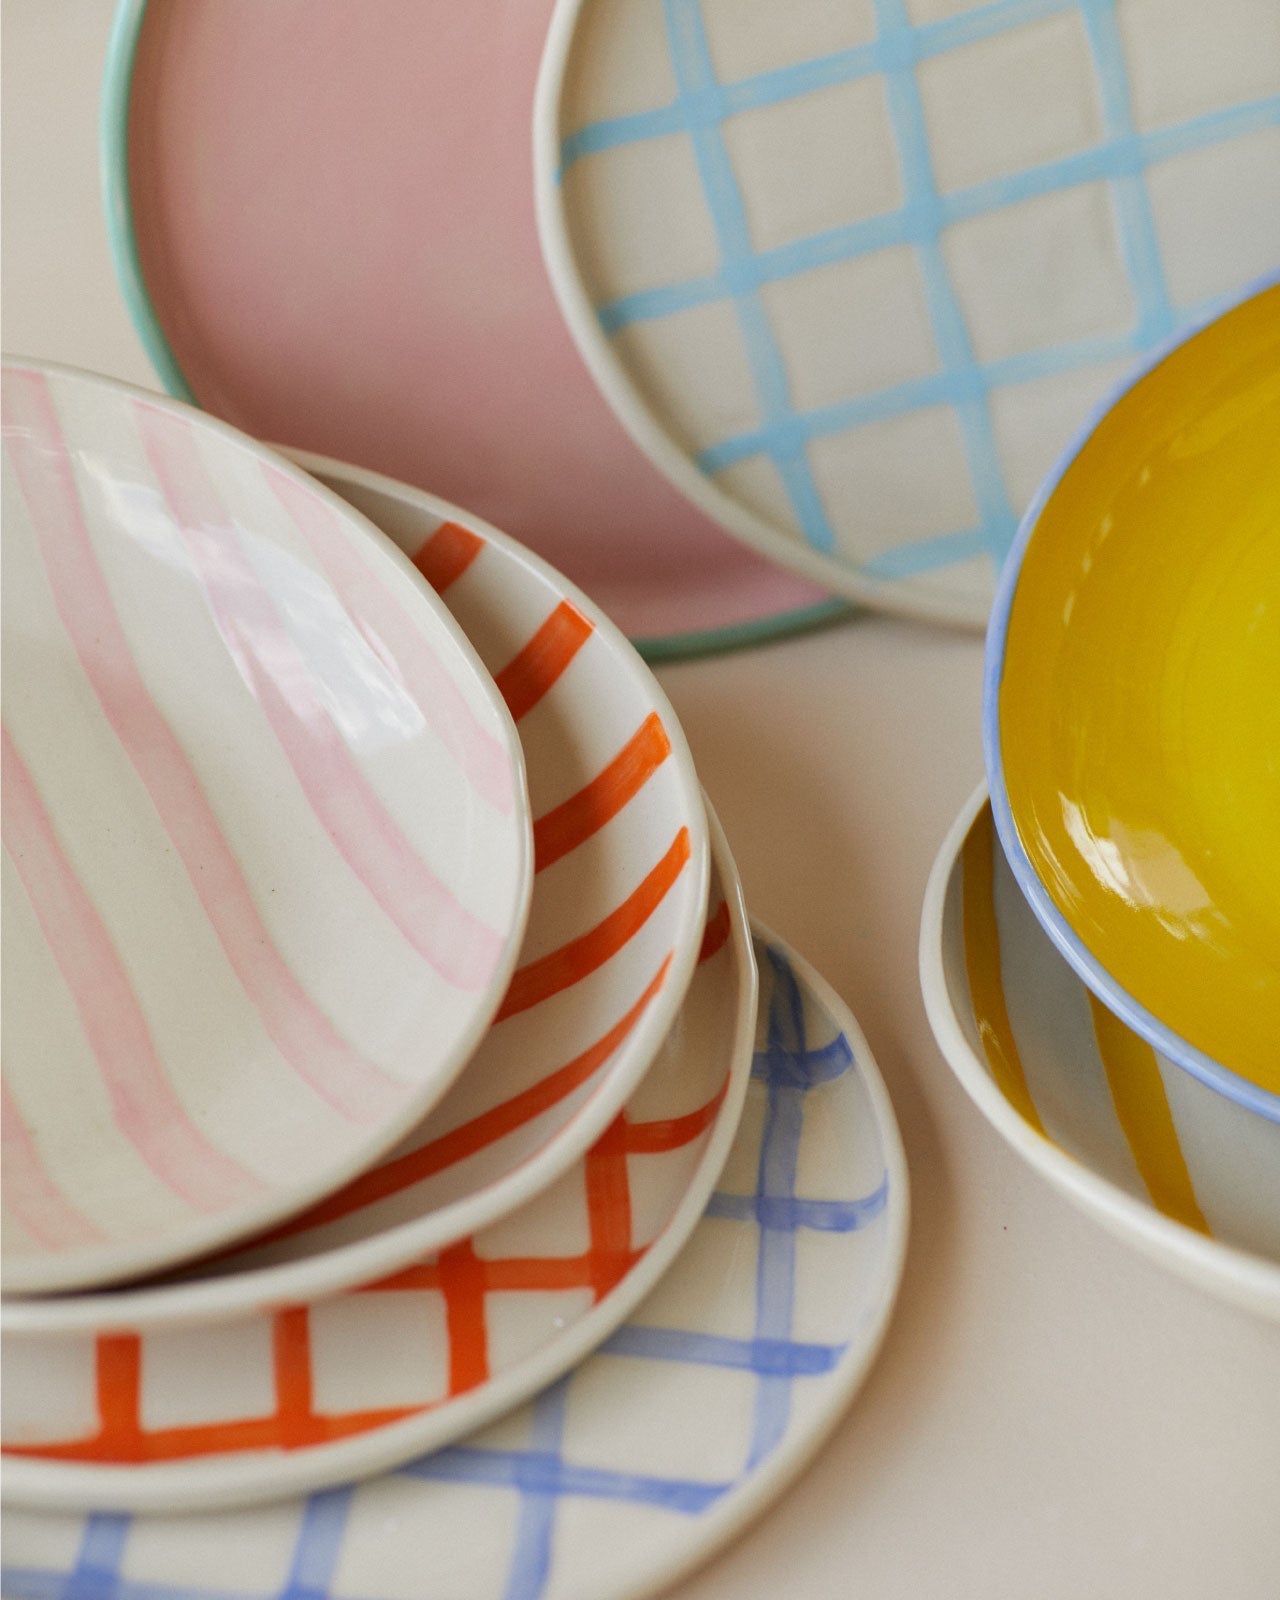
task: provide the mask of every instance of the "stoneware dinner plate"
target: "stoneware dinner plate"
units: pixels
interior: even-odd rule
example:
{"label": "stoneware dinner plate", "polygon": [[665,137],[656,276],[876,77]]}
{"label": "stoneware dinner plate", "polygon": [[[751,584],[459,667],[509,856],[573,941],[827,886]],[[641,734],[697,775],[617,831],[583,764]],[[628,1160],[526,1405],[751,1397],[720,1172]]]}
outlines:
{"label": "stoneware dinner plate", "polygon": [[751,1085],[736,1140],[704,1218],[659,1286],[600,1350],[526,1408],[464,1442],[357,1486],[240,1513],[153,1517],[7,1511],[3,1589],[14,1600],[38,1600],[91,1587],[96,1600],[140,1600],[161,1593],[179,1600],[259,1600],[266,1594],[358,1595],[368,1600],[405,1600],[427,1588],[456,1600],[638,1599],[674,1582],[732,1537],[787,1485],[835,1424],[875,1358],[896,1296],[907,1236],[907,1175],[891,1107],[865,1042],[845,1007],[814,972],[762,929],[756,932],[762,994]]}
{"label": "stoneware dinner plate", "polygon": [[941,1050],[971,1097],[1006,1141],[1065,1196],[1119,1237],[1216,1296],[1280,1321],[1280,1128],[1217,1093],[1168,1061],[1105,1009],[1060,955],[1028,907],[996,838],[985,788],[970,800],[939,853],[927,891],[919,953],[926,1007]]}
{"label": "stoneware dinner plate", "polygon": [[441,1098],[487,1028],[511,977],[529,906],[534,869],[521,747],[509,712],[460,628],[411,564],[347,505],[268,450],[187,407],[72,370],[11,361],[4,366],[4,1274],[7,1293],[65,1289],[155,1270],[277,1221],[363,1170]]}
{"label": "stoneware dinner plate", "polygon": [[1031,904],[1062,953],[1113,1012],[1197,1078],[1261,1116],[1280,1122],[1280,403],[1280,279],[1173,346],[1097,414],[1046,481],[1026,519],[997,599],[987,650],[984,729],[994,814],[1006,853]]}
{"label": "stoneware dinner plate", "polygon": [[1129,364],[1207,302],[1237,290],[1280,258],[1280,11],[1266,0],[1127,0],[1119,6],[1076,0],[633,0],[625,5],[559,0],[538,87],[534,151],[540,232],[552,281],[577,345],[619,419],[669,480],[709,517],[773,559],[857,602],[932,619],[981,625],[1021,510],[1087,410]]}
{"label": "stoneware dinner plate", "polygon": [[441,0],[382,0],[372,9],[337,0],[274,0],[271,5],[227,6],[223,0],[121,0],[104,83],[102,147],[109,230],[118,275],[136,326],[165,387],[256,434],[387,472],[472,508],[544,555],[581,584],[650,656],[681,655],[748,642],[845,614],[848,606],[735,542],[669,486],[617,422],[590,379],[563,324],[538,252],[530,164],[531,103],[552,0],[490,0],[482,7]]}
{"label": "stoneware dinner plate", "polygon": [[4,1335],[4,1495],[11,1500],[84,1509],[207,1509],[307,1491],[384,1469],[457,1438],[548,1384],[617,1327],[670,1262],[701,1214],[734,1137],[750,1067],[756,1010],[756,976],[741,890],[720,830],[700,964],[665,1051],[603,1135],[561,1179],[507,1218],[440,1253],[338,1296],[216,1323],[145,1332],[123,1318],[99,1335]]}
{"label": "stoneware dinner plate", "polygon": [[708,866],[706,811],[683,734],[652,674],[599,609],[531,553],[459,510],[408,488],[317,458],[298,458],[394,539],[435,587],[491,672],[517,724],[534,814],[535,870],[533,902],[515,974],[490,1031],[449,1093],[388,1157],[313,1208],[262,1237],[150,1289],[7,1308],[30,1328],[108,1327],[124,1307],[133,1326],[212,1317],[319,1296],[372,1278],[485,1227],[561,1174],[609,1124],[659,1049],[683,1000],[703,934]]}

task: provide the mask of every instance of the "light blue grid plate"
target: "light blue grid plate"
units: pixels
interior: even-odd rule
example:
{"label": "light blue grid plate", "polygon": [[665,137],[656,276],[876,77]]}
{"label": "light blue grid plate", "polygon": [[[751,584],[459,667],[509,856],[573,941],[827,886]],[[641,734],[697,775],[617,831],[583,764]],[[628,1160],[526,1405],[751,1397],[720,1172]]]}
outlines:
{"label": "light blue grid plate", "polygon": [[543,251],[567,321],[607,400],[649,456],[697,505],[750,545],[852,599],[900,613],[981,626],[1022,508],[1080,421],[1134,359],[1280,260],[1280,6],[1260,0],[706,0],[559,0],[544,59],[535,114],[535,166]]}
{"label": "light blue grid plate", "polygon": [[756,930],[762,1004],[747,1108],[718,1192],[668,1277],[602,1350],[524,1409],[467,1441],[365,1483],[246,1512],[156,1518],[7,1512],[3,1593],[11,1600],[413,1600],[428,1592],[455,1600],[624,1600],[668,1585],[733,1536],[793,1477],[834,1425],[874,1359],[891,1315],[905,1254],[908,1212],[905,1162],[889,1099],[859,1029],[830,987],[772,936]]}

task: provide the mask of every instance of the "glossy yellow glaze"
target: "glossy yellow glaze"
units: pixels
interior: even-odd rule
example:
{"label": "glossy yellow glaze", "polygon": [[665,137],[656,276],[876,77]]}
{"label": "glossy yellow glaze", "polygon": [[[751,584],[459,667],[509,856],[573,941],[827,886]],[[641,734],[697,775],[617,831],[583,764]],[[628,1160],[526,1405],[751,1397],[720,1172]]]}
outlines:
{"label": "glossy yellow glaze", "polygon": [[1039,877],[1083,944],[1136,1000],[1189,1043],[1256,1084],[1280,1093],[1280,287],[1271,288],[1229,313],[1171,354],[1110,410],[1053,492],[1030,538],[1011,612],[999,701],[1001,752],[1014,824]]}

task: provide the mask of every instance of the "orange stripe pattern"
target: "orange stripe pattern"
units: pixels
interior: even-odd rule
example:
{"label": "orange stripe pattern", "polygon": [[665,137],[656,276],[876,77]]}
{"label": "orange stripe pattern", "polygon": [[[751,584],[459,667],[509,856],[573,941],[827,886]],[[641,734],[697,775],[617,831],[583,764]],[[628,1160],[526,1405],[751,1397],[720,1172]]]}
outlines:
{"label": "orange stripe pattern", "polygon": [[708,1134],[728,1087],[728,1075],[704,1105],[685,1115],[634,1124],[623,1111],[590,1150],[582,1162],[589,1237],[588,1249],[580,1255],[486,1258],[471,1239],[450,1247],[434,1258],[354,1291],[351,1295],[418,1292],[442,1297],[448,1344],[448,1376],[445,1394],[423,1404],[329,1413],[316,1408],[309,1309],[290,1307],[272,1317],[272,1362],[275,1402],[270,1414],[176,1426],[148,1427],[143,1418],[145,1350],[138,1334],[101,1335],[96,1342],[97,1429],[87,1438],[5,1448],[6,1454],[54,1460],[127,1465],[267,1449],[294,1450],[365,1432],[436,1407],[491,1378],[486,1302],[493,1293],[589,1290],[593,1304],[607,1296],[647,1253],[633,1245],[630,1158],[687,1148]]}
{"label": "orange stripe pattern", "polygon": [[688,827],[681,828],[664,856],[626,900],[590,931],[516,971],[495,1020],[500,1022],[581,981],[603,965],[628,942],[659,906],[689,860],[691,848]]}
{"label": "orange stripe pattern", "polygon": [[463,574],[483,549],[484,542],[477,534],[458,524],[445,521],[426,541],[413,558],[414,564],[435,590],[442,594]]}
{"label": "orange stripe pattern", "polygon": [[535,871],[541,871],[563,857],[612,819],[644,786],[671,751],[670,740],[657,713],[649,713],[639,729],[608,766],[578,792],[534,823]]}
{"label": "orange stripe pattern", "polygon": [[517,722],[534,708],[565,670],[593,631],[592,623],[568,601],[562,601],[510,663],[493,676],[513,719]]}

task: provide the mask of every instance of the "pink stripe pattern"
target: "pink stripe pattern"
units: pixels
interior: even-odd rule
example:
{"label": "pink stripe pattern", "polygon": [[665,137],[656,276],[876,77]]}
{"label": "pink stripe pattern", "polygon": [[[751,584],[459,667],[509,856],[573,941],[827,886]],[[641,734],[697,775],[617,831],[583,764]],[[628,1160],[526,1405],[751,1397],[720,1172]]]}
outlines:
{"label": "pink stripe pattern", "polygon": [[[655,893],[613,949],[607,1007],[599,1001],[599,963],[588,964],[513,1017],[498,1016],[463,1077],[398,1149],[316,1206],[209,1262],[209,1276],[267,1268],[263,1248],[286,1265],[406,1223],[422,1231],[432,1249],[461,1236],[450,1221],[478,1198],[495,1202],[534,1161],[546,1165],[547,1182],[582,1150],[572,1128],[602,1128],[654,1057],[636,1048],[642,1019],[652,1006],[675,1012],[678,986],[671,982],[691,872],[683,863],[661,893]],[[563,783],[566,761],[564,732],[605,716],[620,747],[534,827],[535,841],[549,822],[556,862],[586,848],[641,863],[653,839],[688,827],[700,802],[685,791],[671,759],[671,732],[643,686],[632,682],[594,620],[567,603],[558,585],[468,528],[474,547],[467,569],[472,581],[459,623],[500,615],[506,606],[534,619],[521,645],[495,644],[479,626],[476,647],[488,672],[501,681],[519,661],[519,698],[527,711],[547,702],[555,715],[517,721],[527,770],[535,788]],[[612,873],[536,877],[526,940],[538,942],[547,923],[590,931],[613,924],[645,875],[637,863],[633,882],[619,886]],[[430,546],[441,519],[423,511],[419,525],[401,521],[401,537],[417,531],[423,548],[401,543],[405,553],[431,570]],[[720,949],[729,924],[723,901],[707,926],[706,960]],[[576,676],[562,669],[594,637],[599,654],[593,670]],[[555,625],[570,610],[574,630],[562,636]],[[448,521],[443,537],[453,541],[466,523]],[[519,1028],[519,1051],[511,1045],[511,1028]]]}
{"label": "pink stripe pattern", "polygon": [[54,1184],[44,1166],[35,1143],[7,1083],[0,1086],[0,1152],[3,1158],[0,1175],[5,1210],[12,1213],[30,1236],[47,1249],[63,1250],[100,1241],[102,1233],[69,1202]]}
{"label": "pink stripe pattern", "polygon": [[105,925],[64,853],[32,779],[6,728],[3,733],[3,841],[27,892],[43,934],[72,995],[83,1028],[102,1074],[115,1121],[156,1177],[198,1212],[216,1212],[265,1192],[263,1183],[207,1141],[192,1121],[171,1086],[126,971]]}
{"label": "pink stripe pattern", "polygon": [[452,986],[469,992],[485,988],[503,957],[504,939],[461,905],[409,843],[354,760],[317,693],[312,676],[270,598],[259,582],[215,487],[201,461],[190,427],[142,401],[135,406],[148,458],[199,579],[219,633],[260,706],[311,807],[347,865],[413,949]]}
{"label": "pink stripe pattern", "polygon": [[137,772],[179,856],[225,955],[281,1057],[322,1099],[354,1123],[380,1121],[402,1102],[407,1089],[353,1049],[306,992],[275,946],[257,908],[251,890],[182,747],[148,691],[133,658],[87,528],[56,410],[42,374],[10,369],[3,378],[7,449],[39,536],[41,552],[57,610],[104,715]]}
{"label": "pink stripe pattern", "polygon": [[513,771],[508,755],[494,734],[483,727],[432,647],[396,599],[352,549],[350,539],[335,514],[301,482],[266,463],[263,476],[337,591],[353,605],[353,620],[370,646],[394,675],[407,674],[405,686],[432,729],[479,795],[502,814],[510,814],[515,801]]}

